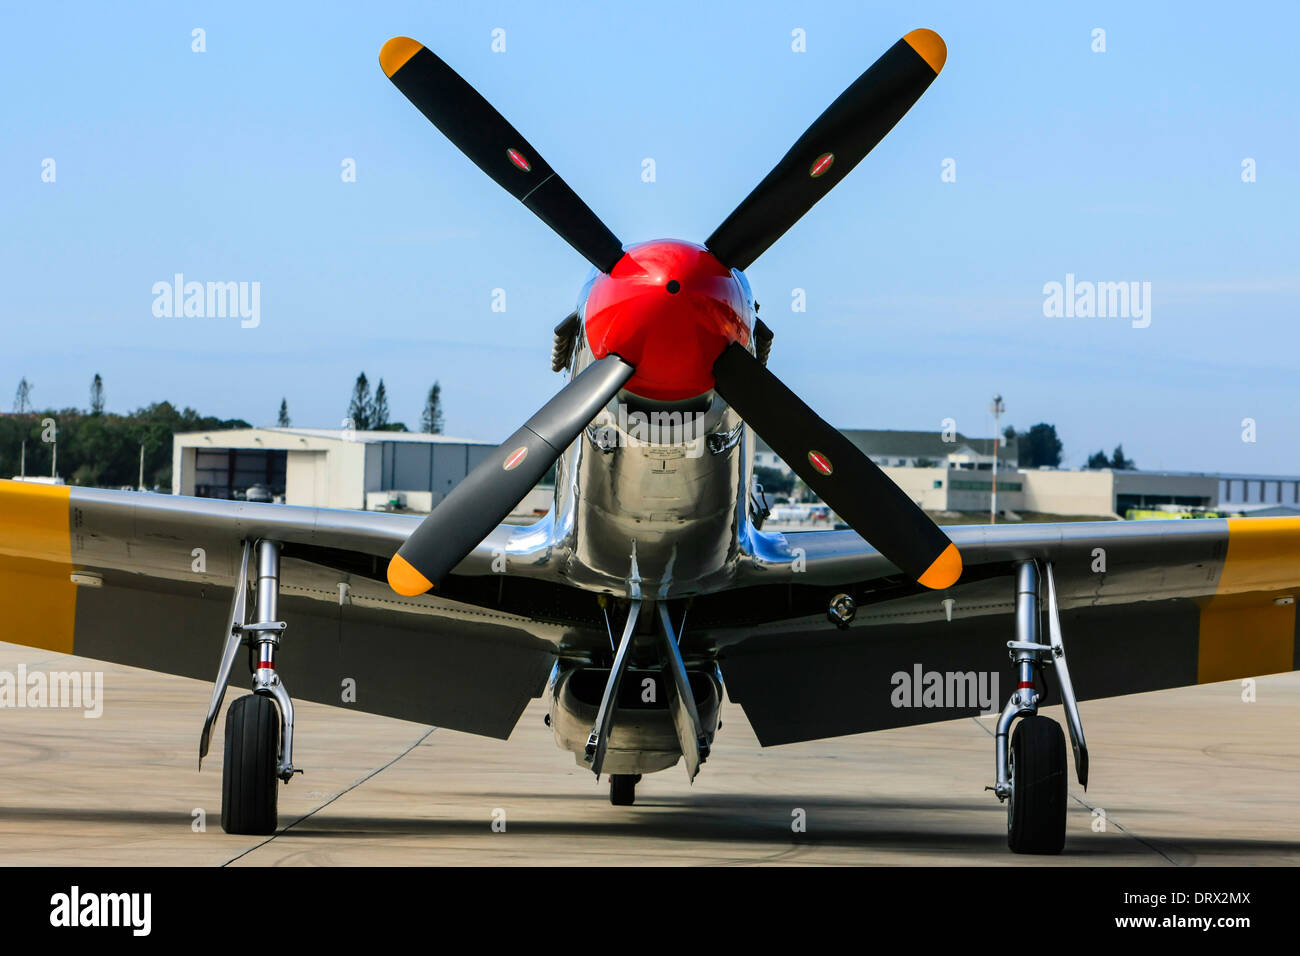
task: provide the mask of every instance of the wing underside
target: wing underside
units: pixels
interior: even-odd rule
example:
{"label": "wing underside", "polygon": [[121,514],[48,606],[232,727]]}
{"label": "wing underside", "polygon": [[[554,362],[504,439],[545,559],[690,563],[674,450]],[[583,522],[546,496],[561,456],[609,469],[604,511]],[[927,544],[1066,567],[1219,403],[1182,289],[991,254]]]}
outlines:
{"label": "wing underside", "polygon": [[[295,697],[500,738],[507,737],[528,701],[541,693],[567,630],[512,611],[484,607],[439,595],[399,598],[383,582],[383,566],[419,518],[39,485],[0,481],[0,599],[8,624],[0,640],[211,681],[224,643],[230,600],[244,540],[269,537],[284,543],[279,613],[288,626],[277,658]],[[466,560],[467,572],[486,571],[493,557],[507,555],[519,574],[546,564],[545,529],[503,527]],[[238,660],[233,684],[246,683]]]}
{"label": "wing underside", "polygon": [[[1062,624],[1076,693],[1084,700],[1300,669],[1295,598],[1300,589],[1300,520],[1246,518],[948,528],[967,565],[961,582],[946,591],[919,593],[851,531],[756,536],[741,590],[716,601],[698,601],[695,636],[716,651],[731,699],[741,704],[764,746],[968,716],[1002,706],[1013,687],[1006,642],[1014,639],[1014,568],[1026,558],[1052,562],[1061,596]],[[857,602],[857,617],[846,631],[832,627],[825,614],[829,599],[846,592]]]}

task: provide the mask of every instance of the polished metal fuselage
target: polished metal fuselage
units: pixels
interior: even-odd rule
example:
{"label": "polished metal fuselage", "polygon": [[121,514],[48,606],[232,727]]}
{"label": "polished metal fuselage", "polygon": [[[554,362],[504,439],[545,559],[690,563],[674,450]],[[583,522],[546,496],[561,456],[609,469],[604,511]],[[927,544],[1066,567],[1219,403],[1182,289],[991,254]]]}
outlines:
{"label": "polished metal fuselage", "polygon": [[[565,578],[576,587],[624,596],[660,599],[718,590],[729,586],[745,553],[741,545],[748,523],[748,505],[752,481],[753,437],[738,415],[715,392],[684,410],[653,407],[621,392],[563,454],[556,467],[553,542],[568,555]],[[574,376],[596,360],[583,335],[578,332],[569,372]],[[748,322],[753,324],[752,302]]]}

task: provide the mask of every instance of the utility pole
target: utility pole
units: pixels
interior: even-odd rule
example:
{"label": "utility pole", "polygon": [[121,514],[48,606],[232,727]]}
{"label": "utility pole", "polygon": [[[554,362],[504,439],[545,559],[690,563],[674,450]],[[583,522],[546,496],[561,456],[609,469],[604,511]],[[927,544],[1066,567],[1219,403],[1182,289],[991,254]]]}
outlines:
{"label": "utility pole", "polygon": [[993,415],[995,424],[993,442],[992,485],[991,514],[991,524],[996,524],[997,513],[997,482],[998,462],[1001,438],[1000,418],[1006,409],[1001,394],[995,394],[990,409]]}
{"label": "utility pole", "polygon": [[20,467],[20,478],[25,478],[25,451],[26,443],[24,439],[21,446]]}
{"label": "utility pole", "polygon": [[145,444],[142,440],[140,447],[139,466],[139,471],[138,490],[142,492],[145,490],[143,482],[144,472],[144,460]]}

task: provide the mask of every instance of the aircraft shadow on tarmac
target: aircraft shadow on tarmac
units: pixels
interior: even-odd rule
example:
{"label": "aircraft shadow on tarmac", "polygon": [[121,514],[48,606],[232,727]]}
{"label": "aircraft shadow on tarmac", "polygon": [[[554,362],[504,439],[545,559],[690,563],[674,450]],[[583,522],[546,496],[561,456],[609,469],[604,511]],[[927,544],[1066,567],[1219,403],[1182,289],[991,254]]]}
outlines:
{"label": "aircraft shadow on tarmac", "polygon": [[[527,809],[511,808],[509,798],[499,793],[457,793],[457,801],[484,799],[486,805],[504,805],[508,815],[508,833],[524,837],[567,837],[579,841],[621,839],[782,847],[853,847],[969,854],[1002,853],[1006,849],[1002,807],[974,801],[911,801],[862,798],[798,798],[731,794],[705,794],[688,798],[648,796],[631,809],[599,806],[600,795],[548,794],[545,801],[592,802],[594,814],[580,819],[530,819]],[[1193,864],[1200,855],[1211,855],[1293,859],[1300,857],[1300,841],[1239,839],[1212,836],[1152,839],[1116,828],[1103,835],[1113,839],[1090,839],[1088,808],[1075,805],[1069,812],[1072,822],[1062,858],[1147,855],[1153,863]],[[470,818],[352,815],[314,811],[283,826],[272,839],[362,839],[400,835],[494,838],[487,813]],[[190,813],[122,808],[89,809],[35,806],[0,806],[0,822],[54,822],[190,828]],[[918,827],[908,813],[974,813],[997,818],[978,831],[941,821]],[[789,821],[794,807],[806,810],[807,832],[792,833]],[[246,837],[227,837],[214,827],[215,837],[237,841]],[[1143,812],[1140,808],[1124,811],[1128,817]],[[124,843],[135,838],[124,833]]]}

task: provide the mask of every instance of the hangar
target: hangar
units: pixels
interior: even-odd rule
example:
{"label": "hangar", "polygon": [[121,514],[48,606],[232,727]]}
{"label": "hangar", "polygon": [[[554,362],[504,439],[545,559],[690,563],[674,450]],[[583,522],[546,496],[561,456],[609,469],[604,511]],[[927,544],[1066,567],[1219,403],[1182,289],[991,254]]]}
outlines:
{"label": "hangar", "polygon": [[[213,498],[279,501],[292,505],[369,510],[428,512],[495,447],[495,443],[424,433],[281,427],[176,433],[173,448],[173,493]],[[530,517],[536,511],[534,495],[529,497],[515,517]]]}

